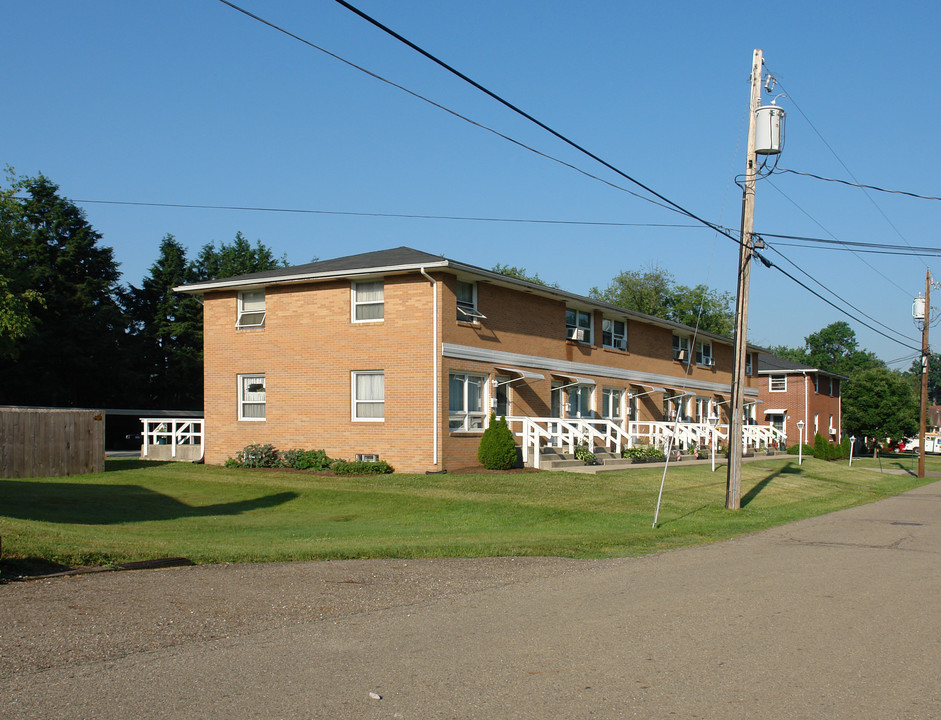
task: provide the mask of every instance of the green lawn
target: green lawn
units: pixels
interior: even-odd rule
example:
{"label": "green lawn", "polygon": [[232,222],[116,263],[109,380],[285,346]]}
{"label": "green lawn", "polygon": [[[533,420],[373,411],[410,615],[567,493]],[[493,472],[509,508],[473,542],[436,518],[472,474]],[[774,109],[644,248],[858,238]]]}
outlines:
{"label": "green lawn", "polygon": [[[109,460],[105,473],[74,477],[0,481],[0,529],[5,573],[41,562],[68,566],[91,565],[180,556],[200,563],[391,557],[530,555],[589,557],[639,555],[675,547],[712,541],[876,500],[924,484],[910,475],[878,474],[862,467],[879,467],[873,458],[854,459],[854,467],[805,458],[802,467],[791,457],[743,464],[742,511],[725,511],[725,465],[712,474],[708,466],[670,466],[657,528],[651,528],[663,470],[645,469],[598,475],[519,471],[489,474],[393,475],[348,478],[262,470],[235,470],[191,464]],[[884,457],[884,468],[910,467],[909,458]],[[930,458],[928,470],[941,470],[941,459]]]}

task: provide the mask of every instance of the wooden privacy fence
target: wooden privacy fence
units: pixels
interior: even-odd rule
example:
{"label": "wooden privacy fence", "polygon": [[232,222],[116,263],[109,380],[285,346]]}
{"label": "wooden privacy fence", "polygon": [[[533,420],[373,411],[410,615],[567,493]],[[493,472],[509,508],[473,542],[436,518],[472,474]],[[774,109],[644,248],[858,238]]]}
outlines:
{"label": "wooden privacy fence", "polygon": [[103,410],[0,407],[0,477],[10,478],[64,476],[104,471],[105,452],[104,447],[105,427]]}

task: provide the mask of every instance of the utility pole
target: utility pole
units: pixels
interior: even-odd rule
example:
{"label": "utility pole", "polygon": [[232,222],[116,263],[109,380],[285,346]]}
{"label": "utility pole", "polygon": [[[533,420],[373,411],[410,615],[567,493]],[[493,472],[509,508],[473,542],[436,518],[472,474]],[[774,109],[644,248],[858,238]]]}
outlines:
{"label": "utility pole", "polygon": [[761,49],[755,49],[751,74],[746,169],[742,205],[741,242],[738,267],[731,394],[729,448],[726,505],[728,509],[736,510],[740,509],[741,483],[741,472],[743,448],[744,385],[747,348],[747,323],[750,270],[753,248],[752,234],[757,178],[756,133],[756,114],[760,103],[763,54]]}
{"label": "utility pole", "polygon": [[926,440],[929,356],[930,352],[929,339],[930,299],[931,276],[929,269],[926,273],[926,288],[922,340],[922,372],[920,418],[920,448],[917,477],[925,478]]}

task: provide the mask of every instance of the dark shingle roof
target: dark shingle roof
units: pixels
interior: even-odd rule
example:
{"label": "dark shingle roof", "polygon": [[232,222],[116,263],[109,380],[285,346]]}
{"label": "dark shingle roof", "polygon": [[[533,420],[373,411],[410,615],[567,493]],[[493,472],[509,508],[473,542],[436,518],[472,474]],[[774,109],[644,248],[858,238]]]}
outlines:
{"label": "dark shingle roof", "polygon": [[760,353],[758,357],[758,369],[759,373],[769,373],[808,372],[816,372],[839,378],[844,378],[844,376],[831,372],[829,372],[807,364],[793,361],[775,356],[768,353]]}

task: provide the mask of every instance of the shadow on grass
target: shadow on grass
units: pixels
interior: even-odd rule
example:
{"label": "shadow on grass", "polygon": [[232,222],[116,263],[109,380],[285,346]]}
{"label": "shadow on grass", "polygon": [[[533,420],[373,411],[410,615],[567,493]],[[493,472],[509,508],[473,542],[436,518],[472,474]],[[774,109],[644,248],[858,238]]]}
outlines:
{"label": "shadow on grass", "polygon": [[800,474],[801,470],[796,461],[789,461],[789,462],[768,475],[755,484],[746,494],[741,497],[740,505],[743,509],[758,496],[765,487],[773,480],[781,475],[796,474]]}
{"label": "shadow on grass", "polygon": [[105,462],[105,472],[114,472],[131,470],[148,469],[164,465],[175,464],[174,461],[146,460],[130,458],[108,458]]}
{"label": "shadow on grass", "polygon": [[183,518],[238,514],[254,510],[279,506],[297,497],[298,493],[283,492],[248,500],[199,506],[190,506],[170,496],[136,485],[124,485],[81,483],[55,483],[20,481],[5,481],[0,484],[0,516],[37,521],[74,524],[116,524],[132,522],[168,520]]}

